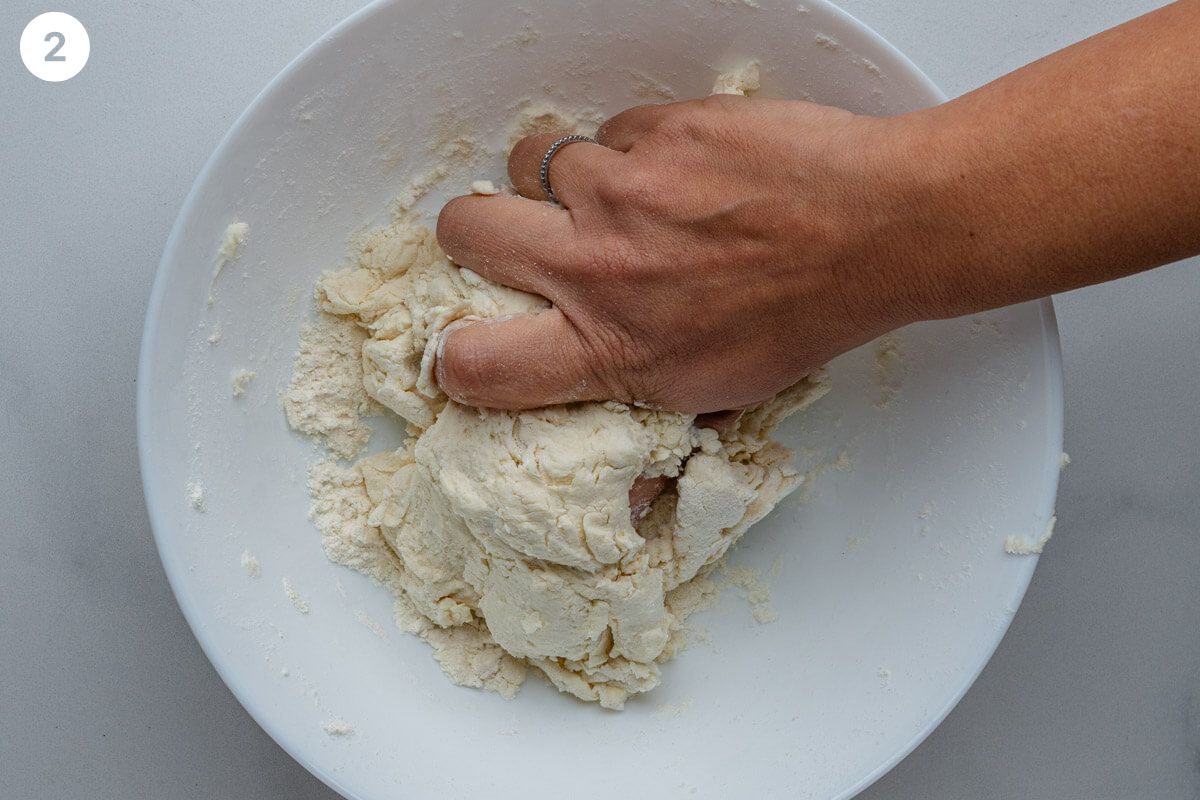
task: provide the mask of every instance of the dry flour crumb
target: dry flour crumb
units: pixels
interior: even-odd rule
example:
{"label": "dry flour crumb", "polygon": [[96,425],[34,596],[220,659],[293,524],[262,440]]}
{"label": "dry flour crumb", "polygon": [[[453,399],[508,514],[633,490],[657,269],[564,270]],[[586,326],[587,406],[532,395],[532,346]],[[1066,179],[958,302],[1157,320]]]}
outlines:
{"label": "dry flour crumb", "polygon": [[299,594],[294,588],[288,578],[284,577],[282,580],[282,587],[288,599],[295,609],[303,614],[308,614],[310,610],[310,604],[305,600]]}
{"label": "dry flour crumb", "polygon": [[473,194],[489,196],[498,194],[499,190],[493,182],[489,180],[475,180],[470,185],[470,190]]}
{"label": "dry flour crumb", "polygon": [[210,290],[207,302],[211,308],[215,300],[214,295],[215,282],[226,265],[237,257],[239,251],[249,232],[249,225],[244,222],[234,221],[225,230],[216,258],[210,282]]}
{"label": "dry flour crumb", "polygon": [[777,621],[779,617],[778,613],[766,605],[759,604],[752,606],[752,618],[759,624],[768,624]]}
{"label": "dry flour crumb", "polygon": [[214,347],[221,340],[223,333],[222,324],[218,321],[213,324],[210,334],[207,338],[207,342]]}
{"label": "dry flour crumb", "polygon": [[206,509],[206,491],[201,482],[197,480],[192,480],[187,485],[187,495],[189,502],[194,509],[199,512],[204,512]]}
{"label": "dry flour crumb", "polygon": [[837,51],[841,49],[841,45],[838,40],[830,36],[823,34],[816,34],[814,38],[817,45],[828,50]]}
{"label": "dry flour crumb", "polygon": [[332,737],[348,737],[354,735],[355,731],[354,727],[344,720],[338,719],[333,719],[322,724],[322,730],[328,735]]}
{"label": "dry flour crumb", "polygon": [[240,559],[241,566],[247,576],[252,578],[257,577],[261,574],[261,568],[260,563],[247,547],[242,553]]}
{"label": "dry flour crumb", "polygon": [[818,477],[831,470],[841,472],[849,472],[853,465],[847,450],[842,448],[833,460],[819,463],[808,469],[805,473],[797,495],[797,500],[802,504],[808,503],[811,499],[816,487]]}
{"label": "dry flour crumb", "polygon": [[363,417],[376,413],[378,407],[368,396],[363,384],[362,348],[367,336],[352,320],[322,313],[303,330],[293,368],[293,375],[283,400],[289,425],[294,429],[321,441],[337,456],[348,459],[356,455],[369,438],[370,430],[362,421]]}
{"label": "dry flour crumb", "polygon": [[604,117],[597,112],[567,112],[547,101],[525,98],[512,106],[510,110],[514,120],[508,129],[506,148],[510,150],[524,137],[536,134],[559,133],[565,131],[588,134],[593,133]]}
{"label": "dry flour crumb", "polygon": [[1071,462],[1071,458],[1065,451],[1061,453],[1060,464],[1060,472],[1066,468]]}
{"label": "dry flour crumb", "polygon": [[377,623],[364,612],[360,610],[355,610],[354,615],[355,619],[361,624],[381,639],[386,640],[387,636],[386,631]]}
{"label": "dry flour crumb", "polygon": [[645,99],[672,101],[676,99],[676,92],[668,86],[652,76],[643,72],[635,70],[628,70],[628,73],[634,84],[633,93],[638,97]]}
{"label": "dry flour crumb", "polygon": [[[398,193],[392,204],[394,213],[401,214],[410,211],[454,170],[466,167],[479,160],[487,151],[480,141],[470,136],[462,135],[445,139],[438,144],[432,155],[434,166],[414,176]],[[395,149],[383,158],[384,173],[390,173],[406,154],[403,150]]]}
{"label": "dry flour crumb", "polygon": [[256,372],[244,369],[240,369],[233,375],[232,382],[232,397],[239,398],[245,395],[248,385],[256,376]]}
{"label": "dry flour crumb", "polygon": [[736,94],[750,96],[761,87],[761,65],[757,62],[750,62],[738,68],[722,71],[715,80],[711,94]]}
{"label": "dry flour crumb", "polygon": [[770,586],[758,569],[745,565],[733,565],[722,563],[719,570],[720,577],[719,581],[723,589],[726,586],[738,588],[740,596],[750,604],[752,616],[757,623],[766,624],[776,621],[779,615],[770,608]]}
{"label": "dry flour crumb", "polygon": [[693,704],[693,698],[686,698],[676,703],[661,703],[656,708],[656,713],[661,716],[678,717],[687,712]]}
{"label": "dry flour crumb", "polygon": [[1022,536],[1016,535],[1006,537],[1004,544],[1004,551],[1011,555],[1024,555],[1041,554],[1045,546],[1051,538],[1057,517],[1052,515],[1039,539],[1033,542]]}

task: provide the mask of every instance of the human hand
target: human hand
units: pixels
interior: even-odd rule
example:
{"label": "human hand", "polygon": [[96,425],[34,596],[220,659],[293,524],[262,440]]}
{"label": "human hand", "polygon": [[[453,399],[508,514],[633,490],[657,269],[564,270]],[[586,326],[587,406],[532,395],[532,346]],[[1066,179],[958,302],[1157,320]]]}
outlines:
{"label": "human hand", "polygon": [[448,329],[437,365],[437,381],[452,399],[472,405],[516,409],[573,401],[612,399],[691,413],[741,408],[769,398],[830,358],[918,317],[913,290],[920,283],[897,254],[905,239],[898,231],[907,172],[892,122],[807,103],[718,95],[703,100],[635,107],[603,124],[594,143],[572,143],[560,149],[550,164],[550,182],[565,208],[545,203],[538,175],[539,162],[557,134],[532,136],[519,142],[509,158],[509,175],[520,196],[458,197],[445,206],[438,221],[437,237],[451,260],[496,282],[544,296],[553,307],[536,315],[470,323]]}

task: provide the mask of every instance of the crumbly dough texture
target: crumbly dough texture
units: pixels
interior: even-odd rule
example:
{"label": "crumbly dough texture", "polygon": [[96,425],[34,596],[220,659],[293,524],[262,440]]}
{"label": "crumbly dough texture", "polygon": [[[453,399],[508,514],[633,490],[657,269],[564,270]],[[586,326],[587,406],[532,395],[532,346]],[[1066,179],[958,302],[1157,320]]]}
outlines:
{"label": "crumbly dough texture", "polygon": [[[582,403],[523,412],[475,409],[449,402],[432,377],[441,332],[453,321],[538,312],[549,305],[542,298],[496,285],[446,259],[429,228],[404,215],[367,238],[354,266],[322,276],[315,291],[323,319],[305,335],[288,401],[288,416],[294,427],[324,436],[344,457],[359,444],[362,430],[351,411],[364,405],[357,396],[325,415],[308,402],[328,395],[305,389],[304,375],[360,376],[364,393],[404,420],[409,438],[402,448],[365,457],[350,467],[324,459],[309,472],[314,516],[331,559],[367,572],[397,590],[397,623],[430,642],[440,665],[454,682],[514,695],[530,666],[542,673],[557,689],[620,710],[630,695],[653,689],[660,681],[660,666],[682,647],[685,617],[713,593],[706,575],[739,537],[803,480],[790,463],[791,452],[770,438],[782,419],[812,402],[828,389],[823,373],[815,374],[744,414],[736,427],[723,433],[694,426],[694,416],[611,403]],[[674,479],[640,522],[632,523],[628,494],[634,479],[643,474]],[[361,344],[361,365],[319,363],[313,356],[345,360],[349,342]],[[341,439],[320,432],[325,417],[331,416]],[[333,346],[322,345],[312,330],[337,336]],[[351,322],[362,333],[351,337],[343,321]]]}
{"label": "crumbly dough texture", "polygon": [[[609,403],[583,403],[525,412],[479,410],[448,402],[431,377],[440,332],[455,320],[534,312],[547,307],[544,299],[501,287],[449,262],[427,228],[403,218],[370,239],[356,267],[323,276],[316,290],[322,312],[353,320],[366,334],[361,346],[363,387],[368,395],[405,420],[410,438],[403,448],[366,457],[347,470],[323,461],[313,478],[319,524],[323,512],[342,536],[347,520],[358,525],[358,539],[385,543],[394,563],[389,579],[421,621],[408,627],[428,638],[459,627],[470,648],[439,648],[442,664],[457,682],[515,690],[522,671],[514,660],[541,670],[560,690],[619,709],[630,694],[652,689],[684,619],[678,607],[672,612],[671,594],[710,568],[744,532],[801,482],[786,449],[770,439],[770,432],[784,417],[815,399],[826,389],[822,376],[813,376],[744,415],[738,427],[722,435],[693,426],[693,416]],[[631,484],[641,474],[678,478],[635,529],[627,497]],[[300,353],[299,369],[309,369],[311,347]],[[356,507],[337,511],[338,496]]]}

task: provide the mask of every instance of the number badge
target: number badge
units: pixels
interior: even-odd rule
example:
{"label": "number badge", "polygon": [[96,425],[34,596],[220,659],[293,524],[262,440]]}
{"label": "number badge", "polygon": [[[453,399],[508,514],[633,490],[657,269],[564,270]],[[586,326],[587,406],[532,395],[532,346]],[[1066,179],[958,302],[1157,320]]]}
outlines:
{"label": "number badge", "polygon": [[79,73],[86,63],[90,54],[90,40],[84,27],[75,17],[63,12],[47,12],[36,17],[28,23],[21,36],[20,43],[20,52],[22,60],[29,72],[41,80],[52,82],[66,81]]}

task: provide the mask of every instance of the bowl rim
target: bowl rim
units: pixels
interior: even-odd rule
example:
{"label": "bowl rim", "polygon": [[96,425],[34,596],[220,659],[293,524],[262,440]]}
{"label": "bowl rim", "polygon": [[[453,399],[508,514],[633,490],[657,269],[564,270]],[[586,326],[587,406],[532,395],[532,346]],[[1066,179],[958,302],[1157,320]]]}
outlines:
{"label": "bowl rim", "polygon": [[[267,82],[235,120],[202,167],[179,209],[156,269],[142,331],[138,359],[136,401],[136,427],[138,460],[144,499],[158,555],[175,599],[192,633],[214,669],[241,706],[282,750],[327,786],[349,800],[370,800],[342,783],[336,775],[310,758],[284,726],[274,723],[267,707],[258,702],[225,660],[216,642],[180,581],[184,567],[170,556],[165,546],[165,513],[146,476],[152,474],[152,446],[148,432],[151,412],[148,377],[155,333],[161,321],[168,274],[177,256],[187,220],[191,217],[199,195],[208,187],[217,166],[269,96],[280,90],[301,66],[318,56],[324,48],[366,19],[403,0],[373,0],[333,26],[306,47]],[[997,627],[989,645],[931,720],[879,766],[830,800],[848,800],[868,788],[917,748],[949,715],[986,667],[1009,628],[1014,614]],[[1050,439],[1062,452],[1064,397],[1061,344],[1052,298],[1036,300],[1041,318],[1049,407],[1047,421]],[[871,27],[828,0],[806,0],[849,27],[880,52],[886,54],[911,80],[941,103],[949,98],[917,65]],[[1043,494],[1046,500],[1043,516],[1049,520],[1057,502],[1058,472],[1052,470]],[[1040,557],[1025,557],[1026,567],[1019,580],[1019,602],[1023,599]]]}

